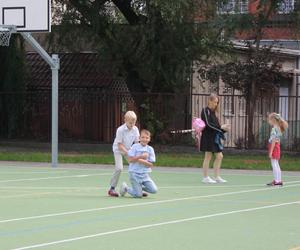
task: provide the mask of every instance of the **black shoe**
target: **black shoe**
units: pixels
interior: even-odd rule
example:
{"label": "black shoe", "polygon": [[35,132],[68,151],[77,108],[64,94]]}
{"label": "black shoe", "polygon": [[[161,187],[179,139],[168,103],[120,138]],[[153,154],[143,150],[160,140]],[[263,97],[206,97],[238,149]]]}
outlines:
{"label": "black shoe", "polygon": [[268,186],[274,186],[275,184],[275,180],[272,181],[272,182],[265,184]]}
{"label": "black shoe", "polygon": [[270,183],[265,184],[268,186],[283,186],[283,183],[281,182],[277,182],[274,180]]}

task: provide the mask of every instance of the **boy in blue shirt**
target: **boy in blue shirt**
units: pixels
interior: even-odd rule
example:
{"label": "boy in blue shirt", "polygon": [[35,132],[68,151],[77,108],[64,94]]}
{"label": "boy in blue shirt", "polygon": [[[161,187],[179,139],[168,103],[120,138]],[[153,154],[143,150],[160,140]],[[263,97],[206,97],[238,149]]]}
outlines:
{"label": "boy in blue shirt", "polygon": [[129,170],[129,177],[132,187],[128,187],[126,183],[124,182],[121,187],[120,192],[121,196],[124,196],[128,192],[132,197],[136,198],[140,198],[147,195],[143,191],[150,193],[157,193],[157,186],[150,177],[149,174],[152,170],[153,164],[155,161],[155,154],[154,149],[150,146],[148,144],[151,138],[151,133],[147,130],[143,129],[140,133],[140,143],[134,144],[128,152]]}

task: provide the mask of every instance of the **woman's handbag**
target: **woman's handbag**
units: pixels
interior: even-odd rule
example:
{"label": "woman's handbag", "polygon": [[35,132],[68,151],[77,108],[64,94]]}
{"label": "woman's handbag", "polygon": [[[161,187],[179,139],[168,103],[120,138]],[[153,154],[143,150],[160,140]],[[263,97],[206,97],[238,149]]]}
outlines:
{"label": "woman's handbag", "polygon": [[223,145],[222,141],[225,141],[226,139],[224,135],[224,133],[218,131],[215,136],[215,137],[214,141],[217,146],[218,146],[219,150],[223,151],[222,150],[224,149],[224,145]]}

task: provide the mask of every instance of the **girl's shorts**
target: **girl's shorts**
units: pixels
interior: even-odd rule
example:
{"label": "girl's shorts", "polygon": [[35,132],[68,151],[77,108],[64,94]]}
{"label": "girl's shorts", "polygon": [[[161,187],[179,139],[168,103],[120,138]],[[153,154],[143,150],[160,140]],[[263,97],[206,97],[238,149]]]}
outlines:
{"label": "girl's shorts", "polygon": [[[275,143],[275,145],[274,149],[272,153],[272,159],[280,160],[278,159],[280,159],[280,145],[279,143]],[[268,144],[268,152],[270,152],[271,146],[271,144]]]}

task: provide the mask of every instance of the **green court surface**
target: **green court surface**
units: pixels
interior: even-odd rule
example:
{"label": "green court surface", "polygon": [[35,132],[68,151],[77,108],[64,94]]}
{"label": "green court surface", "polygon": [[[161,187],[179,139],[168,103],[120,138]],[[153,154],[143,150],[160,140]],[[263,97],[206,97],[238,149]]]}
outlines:
{"label": "green court surface", "polygon": [[[115,250],[192,250],[205,249],[240,250],[255,249],[269,250],[298,249],[300,245],[300,173],[284,173],[285,186],[278,188],[268,188],[264,184],[272,179],[271,172],[227,171],[222,172],[229,183],[214,185],[205,185],[201,183],[201,169],[184,169],[162,168],[154,169],[152,176],[159,188],[159,192],[146,198],[134,199],[129,197],[111,198],[106,195],[107,188],[112,171],[109,167],[91,167],[64,165],[56,169],[38,164],[22,166],[17,164],[11,165],[2,163],[0,169],[0,249],[57,249],[88,250],[92,249]],[[122,180],[129,180],[125,171],[122,175]]]}

